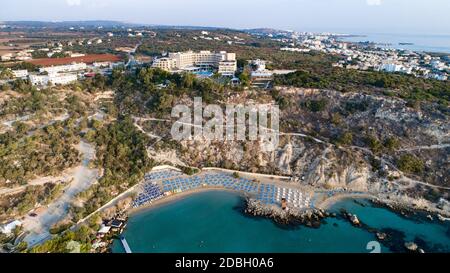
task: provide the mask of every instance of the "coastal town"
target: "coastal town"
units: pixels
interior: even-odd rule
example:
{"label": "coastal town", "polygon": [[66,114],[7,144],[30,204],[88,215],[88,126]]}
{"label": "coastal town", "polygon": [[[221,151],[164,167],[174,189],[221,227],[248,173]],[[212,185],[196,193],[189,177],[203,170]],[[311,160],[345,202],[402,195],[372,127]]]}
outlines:
{"label": "coastal town", "polygon": [[[197,52],[192,51],[180,52],[164,52],[149,59],[141,60],[134,60],[133,56],[139,44],[134,49],[132,45],[118,47],[114,49],[115,54],[87,54],[75,51],[79,48],[86,49],[115,43],[113,40],[155,38],[158,33],[147,29],[122,29],[118,31],[111,31],[105,30],[99,25],[95,31],[98,36],[87,39],[79,38],[71,40],[61,40],[34,44],[30,47],[23,48],[11,42],[3,42],[0,59],[3,64],[11,64],[17,62],[24,62],[37,67],[35,70],[30,71],[26,69],[7,69],[2,71],[1,83],[5,83],[9,80],[22,79],[29,79],[33,85],[44,86],[51,84],[58,84],[62,85],[72,83],[77,80],[92,77],[97,73],[104,75],[110,74],[115,67],[124,66],[128,68],[150,64],[153,68],[159,68],[172,73],[192,73],[200,77],[211,77],[216,73],[222,76],[230,78],[233,84],[239,84],[239,78],[235,77],[238,70],[236,53],[227,53],[226,51],[214,52],[204,49]],[[415,52],[369,42],[361,43],[345,42],[346,34],[324,33],[300,33],[292,31],[275,31],[264,32],[257,30],[249,31],[254,37],[265,37],[279,44],[279,50],[300,53],[319,52],[339,56],[339,60],[332,66],[365,71],[379,71],[389,73],[399,73],[443,81],[447,81],[450,71],[450,60],[448,56],[425,52]],[[275,75],[294,72],[288,69],[266,70],[266,61],[258,59],[249,60],[249,65],[254,68],[251,74],[252,86],[267,88]],[[246,45],[245,39],[237,37],[215,36],[207,31],[200,31],[198,36],[191,37],[195,41],[201,39],[229,45]],[[10,30],[12,26],[2,25],[1,30]],[[66,31],[76,32],[75,27],[69,27]],[[25,38],[21,35],[17,41]],[[78,29],[85,31],[84,26]]]}
{"label": "coastal town", "polygon": [[[354,212],[330,212],[331,207],[344,199],[371,200],[371,204],[392,210],[408,219],[420,218],[427,224],[446,225],[450,216],[448,162],[449,137],[448,100],[450,61],[449,55],[430,52],[416,52],[370,43],[345,42],[346,35],[257,29],[252,30],[162,28],[124,24],[105,25],[98,23],[92,25],[50,24],[40,27],[6,22],[0,26],[0,155],[4,168],[0,169],[1,252],[111,252],[115,244],[120,244],[126,253],[134,252],[133,246],[126,238],[128,219],[139,212],[201,192],[222,191],[237,193],[246,201],[240,213],[269,219],[281,225],[301,225],[311,228],[320,228],[326,219],[340,220],[367,232],[394,252],[421,252],[441,250],[440,246],[430,246],[414,238],[404,238],[389,230],[370,226]],[[235,141],[221,142],[204,139],[176,141],[170,137],[171,109],[178,104],[194,105],[193,96],[201,97],[205,103],[279,105],[281,109],[280,146],[273,152],[261,151],[258,142]],[[335,72],[342,76],[333,81]]]}
{"label": "coastal town", "polygon": [[279,49],[283,51],[304,52],[317,51],[342,56],[342,59],[333,65],[349,69],[381,71],[391,73],[402,73],[419,77],[435,79],[443,81],[447,81],[450,71],[449,57],[445,55],[441,56],[424,52],[415,52],[411,50],[403,49],[398,49],[389,44],[379,44],[372,42],[364,42],[354,43],[345,41],[345,38],[349,36],[344,34],[324,33],[319,34],[309,33],[299,33],[295,32],[289,33],[283,32],[281,33],[269,34],[269,37],[279,36],[281,37],[271,39],[281,42],[286,45]]}

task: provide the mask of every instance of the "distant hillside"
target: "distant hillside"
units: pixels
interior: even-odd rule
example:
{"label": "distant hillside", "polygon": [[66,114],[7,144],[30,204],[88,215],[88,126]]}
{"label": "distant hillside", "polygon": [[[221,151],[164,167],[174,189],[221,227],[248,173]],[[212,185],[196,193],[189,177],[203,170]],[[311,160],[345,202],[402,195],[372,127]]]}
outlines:
{"label": "distant hillside", "polygon": [[265,35],[272,34],[280,34],[280,33],[284,34],[288,33],[288,31],[276,29],[270,28],[256,28],[254,29],[245,29],[244,31],[248,33],[255,34],[261,34]]}
{"label": "distant hillside", "polygon": [[0,24],[4,24],[11,27],[20,28],[66,28],[73,27],[77,28],[81,27],[90,28],[104,27],[105,28],[140,27],[147,27],[155,29],[172,29],[195,30],[208,30],[231,29],[229,28],[220,27],[204,26],[184,26],[168,25],[146,24],[130,23],[117,21],[99,20],[94,20],[90,21],[58,21],[54,22],[42,21],[8,21],[0,22]]}
{"label": "distant hillside", "polygon": [[40,28],[45,27],[49,28],[70,27],[101,27],[99,26],[108,27],[121,27],[136,26],[136,24],[126,23],[117,21],[97,20],[92,21],[59,21],[55,22],[39,21],[6,21],[2,23],[9,26],[18,27],[23,27]]}

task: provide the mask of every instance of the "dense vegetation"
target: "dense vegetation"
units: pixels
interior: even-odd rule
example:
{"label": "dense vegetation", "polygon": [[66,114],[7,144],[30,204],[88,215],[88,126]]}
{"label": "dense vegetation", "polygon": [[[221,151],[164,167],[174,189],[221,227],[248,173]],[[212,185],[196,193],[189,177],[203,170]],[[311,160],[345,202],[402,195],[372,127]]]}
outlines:
{"label": "dense vegetation", "polygon": [[40,245],[36,246],[29,250],[29,252],[34,253],[72,253],[70,252],[78,253],[76,252],[86,253],[90,251],[91,247],[91,242],[95,237],[95,236],[91,228],[85,225],[83,225],[78,229],[74,231],[67,231],[58,236],[56,236]]}
{"label": "dense vegetation", "polygon": [[191,98],[197,96],[202,97],[204,102],[209,103],[220,101],[224,94],[223,93],[226,84],[209,79],[199,79],[188,73],[182,74],[172,74],[162,70],[144,67],[138,70],[133,74],[126,74],[119,70],[115,70],[112,75],[111,84],[116,91],[115,103],[121,114],[140,114],[151,113],[160,116],[169,114],[177,99],[187,96]]}
{"label": "dense vegetation", "polygon": [[302,106],[306,108],[310,111],[313,112],[320,112],[324,110],[327,104],[328,103],[326,99],[315,100],[311,99],[312,100],[308,100],[302,103]]}
{"label": "dense vegetation", "polygon": [[[27,81],[21,80],[14,81],[9,88],[14,91],[14,95],[0,104],[0,118],[7,118],[22,117],[27,115],[31,115],[41,121],[45,115],[59,115],[65,112],[72,116],[85,116],[91,101],[81,98],[86,96],[83,90],[93,93],[99,90],[103,90],[106,86],[104,77],[97,77],[81,83],[75,83],[67,87],[66,90],[56,87],[50,87],[39,90]],[[66,91],[68,89],[73,91],[68,92]]]}
{"label": "dense vegetation", "polygon": [[58,99],[58,97],[49,90],[45,89],[46,90],[39,91],[33,88],[29,89],[29,88],[26,84],[21,82],[16,82],[13,87],[13,91],[20,92],[24,95],[9,99],[3,104],[0,110],[0,117],[10,115],[19,115],[23,116],[27,114],[33,114],[37,115],[44,114],[48,111],[53,109],[62,107],[62,105]]}
{"label": "dense vegetation", "polygon": [[25,191],[17,194],[9,195],[4,196],[0,198],[0,221],[8,220],[11,217],[24,214],[34,208],[36,204],[44,205],[48,204],[62,193],[63,185],[61,184],[56,184],[48,183],[41,186],[30,186],[26,187]]}
{"label": "dense vegetation", "polygon": [[330,68],[326,69],[317,70],[307,69],[298,71],[290,74],[277,76],[274,82],[278,85],[284,85],[308,88],[332,89],[344,92],[370,91],[390,96],[397,96],[404,99],[412,101],[432,101],[447,105],[450,100],[450,81],[428,80],[412,76],[397,74],[370,71],[364,72],[339,68]]}
{"label": "dense vegetation", "polygon": [[79,153],[73,146],[79,142],[79,138],[77,134],[77,128],[71,119],[64,122],[57,122],[42,129],[38,129],[29,136],[25,125],[17,122],[15,131],[10,131],[4,134],[0,134],[0,186],[6,183],[10,186],[20,184],[26,184],[28,180],[36,176],[40,176],[55,175],[68,168],[76,165],[80,162]]}
{"label": "dense vegetation", "polygon": [[136,184],[143,178],[144,174],[153,167],[153,163],[147,156],[146,144],[147,140],[145,135],[136,130],[130,117],[120,117],[118,121],[104,126],[90,135],[89,139],[95,143],[97,148],[97,165],[104,169],[104,174],[97,184],[86,191],[79,194],[79,198],[84,201],[83,207],[72,207],[72,215],[75,222],[93,212],[123,191]]}
{"label": "dense vegetation", "polygon": [[407,173],[417,173],[415,174],[421,173],[424,169],[424,163],[418,158],[413,155],[409,154],[404,154],[406,155],[403,155],[398,159],[397,164],[400,170]]}

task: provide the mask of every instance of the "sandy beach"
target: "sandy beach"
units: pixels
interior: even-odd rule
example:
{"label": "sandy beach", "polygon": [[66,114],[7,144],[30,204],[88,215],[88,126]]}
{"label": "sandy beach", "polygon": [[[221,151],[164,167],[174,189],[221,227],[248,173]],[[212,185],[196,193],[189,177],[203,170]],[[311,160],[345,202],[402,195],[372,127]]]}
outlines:
{"label": "sandy beach", "polygon": [[327,210],[333,206],[335,204],[340,201],[347,199],[375,199],[376,197],[372,195],[368,194],[354,194],[349,193],[345,194],[341,194],[335,195],[325,199],[315,206],[318,208],[322,209]]}
{"label": "sandy beach", "polygon": [[145,211],[156,208],[163,205],[174,202],[187,197],[193,195],[204,192],[217,191],[221,191],[232,192],[245,197],[245,194],[239,191],[232,190],[221,187],[201,187],[203,188],[198,188],[183,192],[162,197],[162,198],[147,204],[140,206],[136,208],[132,208],[128,210],[129,216],[140,212]]}

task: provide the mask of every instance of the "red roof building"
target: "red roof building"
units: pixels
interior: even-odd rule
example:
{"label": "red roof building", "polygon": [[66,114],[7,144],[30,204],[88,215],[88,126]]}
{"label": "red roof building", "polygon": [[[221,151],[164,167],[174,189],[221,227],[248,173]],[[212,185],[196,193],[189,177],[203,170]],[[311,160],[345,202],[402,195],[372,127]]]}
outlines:
{"label": "red roof building", "polygon": [[50,66],[65,65],[75,63],[82,63],[91,64],[95,62],[118,62],[123,59],[119,56],[111,54],[92,54],[79,57],[52,58],[48,58],[28,60],[27,62],[35,65],[44,66]]}

